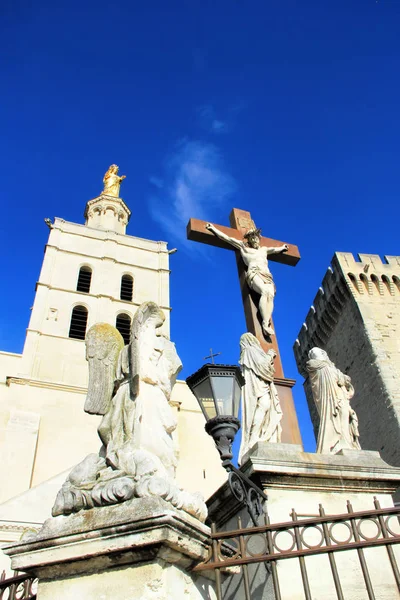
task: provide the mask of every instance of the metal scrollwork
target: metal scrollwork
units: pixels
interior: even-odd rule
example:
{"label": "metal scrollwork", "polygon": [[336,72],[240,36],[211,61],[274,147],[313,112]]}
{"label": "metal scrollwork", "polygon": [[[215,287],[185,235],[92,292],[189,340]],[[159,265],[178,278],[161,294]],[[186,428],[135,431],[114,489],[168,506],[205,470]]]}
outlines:
{"label": "metal scrollwork", "polygon": [[246,489],[244,486],[242,481],[238,475],[234,472],[230,472],[228,476],[228,482],[232,493],[237,500],[242,503],[246,501]]}
{"label": "metal scrollwork", "polygon": [[246,507],[255,527],[258,523],[258,518],[264,513],[263,502],[267,500],[267,497],[261,489],[257,486],[243,473],[237,469],[231,464],[224,466],[229,470],[228,483],[233,496],[242,504]]}

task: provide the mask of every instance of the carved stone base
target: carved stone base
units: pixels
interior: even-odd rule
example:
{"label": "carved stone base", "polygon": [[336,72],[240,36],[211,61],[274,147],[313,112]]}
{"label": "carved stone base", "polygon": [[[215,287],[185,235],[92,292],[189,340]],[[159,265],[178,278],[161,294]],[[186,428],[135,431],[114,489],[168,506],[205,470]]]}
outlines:
{"label": "carved stone base", "polygon": [[207,510],[202,496],[198,493],[192,494],[180,488],[175,481],[169,477],[159,459],[147,451],[141,450],[132,450],[128,455],[127,467],[125,471],[108,466],[104,458],[95,454],[89,455],[73,469],[57,495],[52,511],[53,517],[109,505],[113,505],[124,502],[134,498],[159,497],[169,502],[175,507],[182,510],[204,522],[207,515]]}
{"label": "carved stone base", "polygon": [[[340,515],[348,513],[347,500],[355,511],[373,511],[375,496],[383,509],[393,507],[392,495],[400,483],[400,470],[385,463],[377,452],[357,450],[343,450],[339,455],[304,453],[300,445],[258,443],[251,449],[241,469],[261,487],[268,497],[266,506],[271,524],[292,522],[294,508],[298,519],[319,518],[321,504],[326,515]],[[246,511],[234,496],[226,482],[208,501],[210,520],[216,523],[217,529],[236,530],[239,515],[244,526],[253,525]],[[376,597],[381,599],[398,598],[398,590],[388,559],[387,549],[382,547],[365,549],[370,576]],[[360,563],[356,549],[348,552],[335,552],[335,559],[343,589],[343,597],[354,600],[368,597],[360,567]],[[323,554],[305,558],[311,593],[310,597],[314,599],[337,600],[338,596],[335,588],[328,556]],[[283,599],[304,600],[305,596],[301,572],[296,559],[277,561],[281,595]],[[263,565],[249,565],[249,574],[251,597],[275,600],[270,577]],[[244,597],[243,580],[235,577],[223,587],[224,600],[234,600]],[[276,536],[276,543],[286,550],[297,542],[285,532]],[[339,525],[333,529],[333,535],[344,543],[350,533],[345,526]],[[319,542],[315,529],[299,528],[311,545]],[[376,535],[376,527],[371,521],[364,524],[364,534],[372,536]],[[397,535],[399,529],[397,517],[392,517],[393,528]],[[398,544],[392,547],[398,552]]]}
{"label": "carved stone base", "polygon": [[38,535],[24,543],[19,543],[3,549],[12,558],[12,569],[27,571],[39,577],[38,597],[42,600],[75,600],[79,598],[97,598],[118,600],[186,598],[190,600],[215,599],[212,582],[205,578],[192,575],[188,569],[207,557],[209,545],[209,528],[182,511],[172,508],[170,504],[159,498],[131,499],[120,505],[107,506],[86,510],[67,516],[54,517],[47,520]]}

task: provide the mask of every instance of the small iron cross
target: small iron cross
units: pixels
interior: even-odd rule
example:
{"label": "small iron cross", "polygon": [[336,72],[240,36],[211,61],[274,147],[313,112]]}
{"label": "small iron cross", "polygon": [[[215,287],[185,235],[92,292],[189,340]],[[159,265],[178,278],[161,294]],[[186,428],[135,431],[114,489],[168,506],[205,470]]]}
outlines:
{"label": "small iron cross", "polygon": [[203,360],[211,359],[212,364],[215,364],[214,357],[222,354],[220,353],[222,352],[214,353],[213,352],[211,347],[210,349],[210,355],[204,358]]}

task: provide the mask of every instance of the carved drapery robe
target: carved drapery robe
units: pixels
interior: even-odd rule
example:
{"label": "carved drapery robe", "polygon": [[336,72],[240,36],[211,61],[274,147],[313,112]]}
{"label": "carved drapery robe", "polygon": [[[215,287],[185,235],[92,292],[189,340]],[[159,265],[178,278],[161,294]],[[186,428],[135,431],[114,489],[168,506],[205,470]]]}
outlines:
{"label": "carved drapery robe", "polygon": [[[312,392],[320,418],[320,422],[316,452],[335,454],[342,449],[360,449],[357,415],[350,405],[350,401],[354,394],[354,390],[350,378],[342,373],[329,359],[326,353],[320,349],[312,349],[309,354],[320,358],[311,358],[305,366],[309,374]],[[319,350],[319,354],[313,351]]]}
{"label": "carved drapery robe", "polygon": [[239,461],[241,465],[243,457],[256,442],[266,442],[279,443],[281,439],[281,426],[282,412],[277,391],[273,382],[274,374],[273,361],[275,357],[274,351],[265,352],[256,337],[249,333],[245,333],[241,339],[241,353],[239,362],[245,379],[245,385],[242,391],[242,440],[239,455]]}
{"label": "carved drapery robe", "polygon": [[120,191],[120,187],[121,183],[125,176],[118,176],[118,165],[111,165],[108,170],[104,176],[103,180],[104,188],[103,193],[107,195],[115,197],[119,197]]}

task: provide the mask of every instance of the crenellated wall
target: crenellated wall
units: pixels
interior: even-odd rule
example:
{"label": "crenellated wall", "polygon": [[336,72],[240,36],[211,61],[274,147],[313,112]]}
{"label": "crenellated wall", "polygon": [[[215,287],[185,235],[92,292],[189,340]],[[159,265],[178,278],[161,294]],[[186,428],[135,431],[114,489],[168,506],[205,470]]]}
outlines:
{"label": "crenellated wall", "polygon": [[386,256],[383,262],[379,255],[360,254],[357,261],[351,253],[336,253],[307,315],[294,346],[295,357],[299,371],[306,379],[304,385],[316,436],[318,431],[319,421],[304,368],[310,350],[314,345],[323,348],[340,370],[351,376],[356,391],[352,404],[359,417],[361,446],[365,449],[378,450],[389,464],[400,466],[400,256]]}

